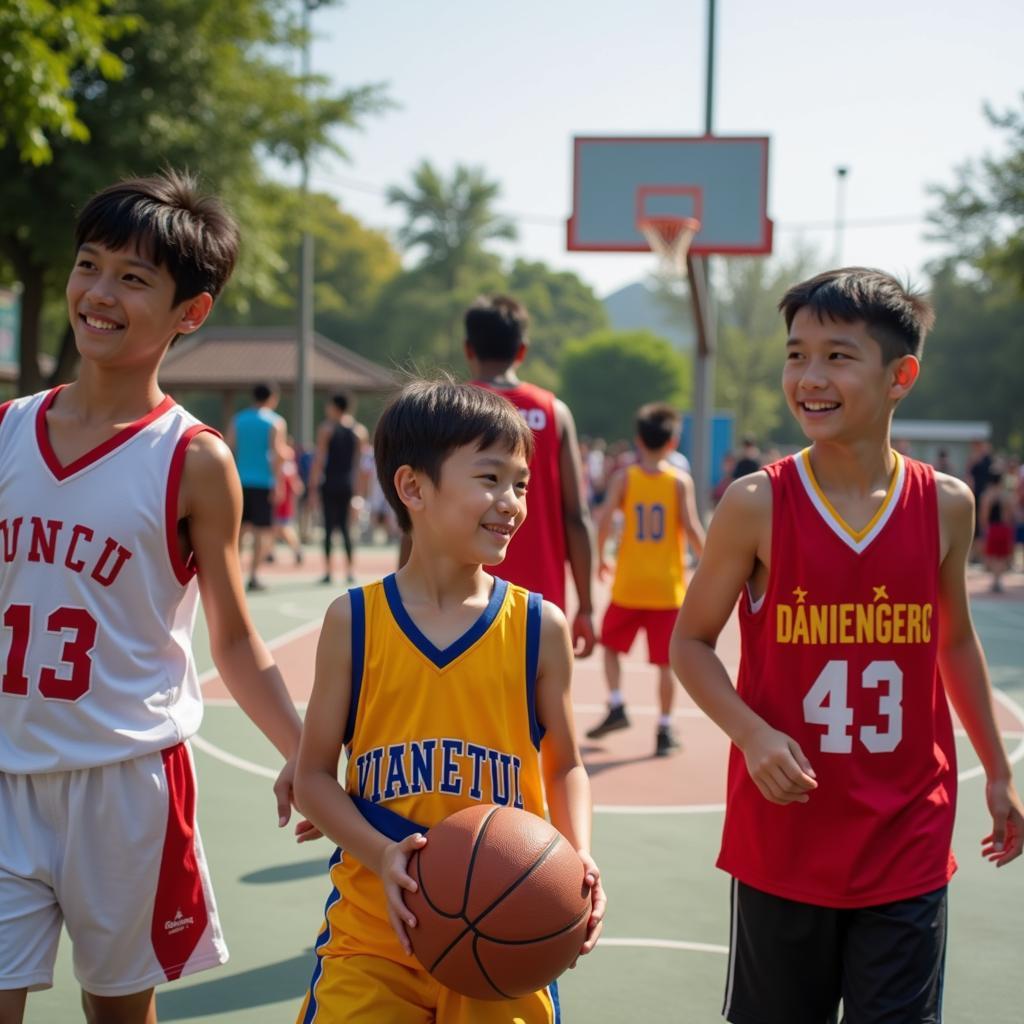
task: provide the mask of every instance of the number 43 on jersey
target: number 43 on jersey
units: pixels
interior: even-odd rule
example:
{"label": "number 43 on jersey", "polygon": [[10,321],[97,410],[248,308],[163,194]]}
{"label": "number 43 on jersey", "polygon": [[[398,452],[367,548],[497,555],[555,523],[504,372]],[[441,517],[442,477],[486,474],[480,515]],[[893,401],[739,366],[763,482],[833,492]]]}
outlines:
{"label": "number 43 on jersey", "polygon": [[[859,684],[862,688],[879,690],[878,711],[885,719],[884,727],[854,723],[854,711],[849,704],[849,663],[844,660],[829,660],[804,698],[803,709],[805,722],[826,727],[820,738],[820,751],[828,753],[848,754],[852,752],[855,732],[866,749],[873,753],[887,753],[896,749],[902,739],[903,723],[902,695],[903,691],[903,673],[892,660],[878,660],[870,662],[861,674]],[[887,683],[887,690],[880,689]]]}

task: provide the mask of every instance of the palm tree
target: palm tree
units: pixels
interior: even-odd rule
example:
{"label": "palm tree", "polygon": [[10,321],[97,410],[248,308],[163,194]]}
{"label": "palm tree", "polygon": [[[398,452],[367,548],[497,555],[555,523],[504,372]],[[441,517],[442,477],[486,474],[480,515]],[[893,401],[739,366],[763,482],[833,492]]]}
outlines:
{"label": "palm tree", "polygon": [[500,184],[487,180],[482,169],[458,165],[448,181],[425,159],[413,172],[411,189],[393,186],[386,191],[389,204],[405,207],[406,222],[398,233],[398,240],[406,249],[421,248],[425,251],[421,267],[436,271],[447,289],[454,292],[464,272],[480,268],[488,262],[484,244],[497,239],[512,240],[517,237],[514,223],[495,212],[491,206],[500,193]]}

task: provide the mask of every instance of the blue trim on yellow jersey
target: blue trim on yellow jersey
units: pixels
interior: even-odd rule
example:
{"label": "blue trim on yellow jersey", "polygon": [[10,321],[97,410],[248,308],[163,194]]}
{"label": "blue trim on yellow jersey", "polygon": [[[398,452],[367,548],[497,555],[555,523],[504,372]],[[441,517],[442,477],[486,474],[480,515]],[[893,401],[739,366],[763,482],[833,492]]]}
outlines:
{"label": "blue trim on yellow jersey", "polygon": [[528,596],[526,627],[526,697],[531,739],[535,748],[539,749],[545,730],[536,715],[536,687],[539,657],[543,598],[541,594],[532,592]]}
{"label": "blue trim on yellow jersey", "polygon": [[491,596],[486,607],[479,617],[464,634],[443,650],[436,647],[418,628],[404,607],[394,573],[383,579],[383,585],[388,605],[398,627],[414,645],[422,653],[438,668],[444,668],[465,652],[484,635],[497,616],[505,597],[508,586],[506,581],[495,577]]}
{"label": "blue trim on yellow jersey", "polygon": [[560,1006],[557,981],[553,981],[550,985],[548,990],[552,1001],[554,1016],[554,1020],[553,1024],[561,1024],[561,1019]]}
{"label": "blue trim on yellow jersey", "polygon": [[363,590],[359,588],[348,591],[351,608],[351,683],[350,702],[343,742],[347,747],[353,738],[362,684],[365,650],[365,600]]}
{"label": "blue trim on yellow jersey", "polygon": [[397,843],[415,833],[426,834],[428,830],[426,826],[421,825],[381,805],[354,794],[348,794],[366,821],[378,831]]}
{"label": "blue trim on yellow jersey", "polygon": [[[309,999],[303,1019],[301,1024],[312,1024],[318,1011],[318,1003],[316,997],[316,986],[322,974],[323,968],[323,955],[320,951],[329,943],[331,931],[329,912],[332,906],[342,897],[336,886],[332,890],[326,902],[324,913],[324,926],[315,943],[315,949],[317,953],[317,959],[309,987]],[[341,861],[342,853],[341,848],[336,848],[329,862],[329,871]]]}

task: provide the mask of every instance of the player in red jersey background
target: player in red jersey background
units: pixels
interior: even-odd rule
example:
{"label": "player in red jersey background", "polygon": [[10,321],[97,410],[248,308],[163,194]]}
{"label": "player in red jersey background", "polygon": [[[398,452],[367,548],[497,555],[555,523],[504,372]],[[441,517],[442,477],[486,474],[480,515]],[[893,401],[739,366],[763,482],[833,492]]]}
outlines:
{"label": "player in red jersey background", "polygon": [[535,449],[530,465],[527,519],[517,533],[498,572],[509,581],[538,593],[566,610],[565,564],[568,560],[577,594],[578,608],[571,624],[576,656],[590,655],[595,642],[592,618],[591,583],[593,545],[574,419],[568,407],[549,391],[519,380],[516,370],[528,351],[528,313],[513,297],[480,298],[465,314],[465,349],[473,383],[499,393],[515,405],[534,433]]}
{"label": "player in red jersey background", "polygon": [[[719,866],[733,876],[732,934],[724,1015],[737,1024],[831,1024],[842,1001],[845,1022],[934,1022],[941,1019],[947,883],[955,868],[951,845],[956,789],[955,748],[946,697],[951,701],[985,770],[992,832],[982,840],[982,855],[1001,867],[1020,855],[1024,840],[1024,814],[995,722],[988,672],[969,613],[964,575],[973,532],[973,498],[964,483],[896,453],[889,442],[893,411],[919,376],[921,347],[934,316],[928,303],[879,271],[846,267],[792,287],[780,303],[789,331],[783,388],[790,410],[811,442],[810,448],[731,484],[718,507],[672,638],[672,663],[690,695],[731,738],[726,815]],[[713,647],[739,597],[742,664],[735,690]]]}

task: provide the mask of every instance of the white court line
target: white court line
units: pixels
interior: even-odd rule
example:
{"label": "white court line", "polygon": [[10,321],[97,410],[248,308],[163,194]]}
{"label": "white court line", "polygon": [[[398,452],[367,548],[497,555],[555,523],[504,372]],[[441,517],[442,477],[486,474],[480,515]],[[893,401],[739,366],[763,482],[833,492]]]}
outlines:
{"label": "white court line", "polygon": [[[593,812],[604,814],[685,814],[722,813],[725,804],[704,804],[700,805],[594,805]],[[214,758],[248,773],[267,778],[276,778],[278,773],[271,769],[237,757],[196,735],[190,740],[197,748]],[[268,650],[272,651],[295,639],[309,634],[321,626],[318,620],[293,629],[267,643]],[[993,697],[1013,714],[1024,727],[1024,707],[1000,689],[992,688]],[[1018,744],[1008,755],[1011,766],[1024,758],[1024,729],[1020,730],[1007,730],[1001,734],[1007,739],[1018,739]],[[982,765],[958,772],[958,782],[964,782],[985,774]],[[201,686],[218,677],[217,669],[211,668],[198,677]],[[674,713],[686,717],[704,717],[700,709],[680,709]],[[235,702],[229,699],[211,699],[204,702],[212,706],[233,706]],[[606,705],[574,705],[575,710],[603,710]],[[647,707],[640,707],[636,711],[646,713]]]}
{"label": "white court line", "polygon": [[598,948],[611,946],[615,947],[654,948],[678,950],[692,952],[712,953],[722,955],[728,955],[728,947],[714,944],[650,938],[610,938],[602,935],[598,943]]}

